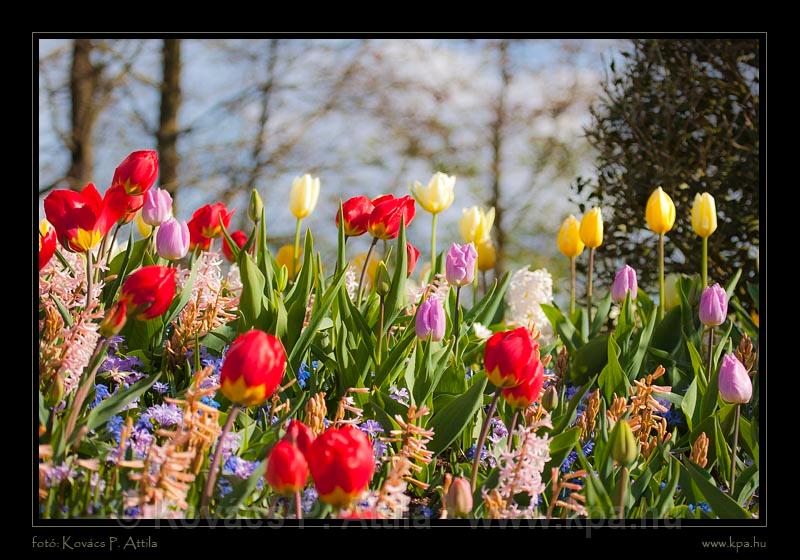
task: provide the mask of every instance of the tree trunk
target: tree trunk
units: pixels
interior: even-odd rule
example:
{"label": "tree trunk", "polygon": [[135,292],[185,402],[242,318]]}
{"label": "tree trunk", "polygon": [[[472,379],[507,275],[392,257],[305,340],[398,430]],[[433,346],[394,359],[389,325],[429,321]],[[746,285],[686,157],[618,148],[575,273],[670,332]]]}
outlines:
{"label": "tree trunk", "polygon": [[506,101],[510,78],[510,73],[508,52],[509,40],[501,40],[497,46],[501,78],[501,88],[498,95],[495,118],[491,126],[492,163],[491,168],[491,196],[490,205],[495,208],[495,219],[494,226],[496,231],[497,243],[496,251],[497,255],[496,266],[496,273],[499,278],[505,267],[505,254],[506,234],[503,218],[504,213],[501,198],[502,155],[503,141],[503,135],[506,118]]}
{"label": "tree trunk", "polygon": [[163,77],[161,85],[161,93],[159,127],[156,135],[158,143],[160,186],[169,192],[173,197],[174,202],[178,187],[178,173],[179,157],[177,149],[178,131],[178,114],[181,102],[180,78],[181,74],[181,39],[164,39],[162,50],[162,61]]}
{"label": "tree trunk", "polygon": [[93,173],[93,156],[92,135],[97,113],[93,108],[99,75],[99,70],[93,67],[90,58],[92,48],[91,39],[75,39],[73,47],[73,55],[70,73],[71,117],[70,153],[71,162],[67,177],[68,184],[73,188],[81,188],[91,181]]}

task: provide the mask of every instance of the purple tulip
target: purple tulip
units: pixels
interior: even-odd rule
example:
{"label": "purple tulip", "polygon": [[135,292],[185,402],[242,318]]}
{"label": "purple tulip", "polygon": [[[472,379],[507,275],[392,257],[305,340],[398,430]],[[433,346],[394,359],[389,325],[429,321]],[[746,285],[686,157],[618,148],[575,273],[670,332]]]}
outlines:
{"label": "purple tulip", "polygon": [[441,301],[434,297],[428,297],[418,308],[416,316],[415,325],[416,335],[421,339],[426,339],[430,334],[432,341],[441,341],[444,336],[445,332],[446,321],[445,314]]}
{"label": "purple tulip", "polygon": [[727,295],[724,289],[718,284],[714,284],[704,290],[701,296],[699,314],[700,319],[703,324],[708,327],[715,327],[721,325],[725,320],[727,316]]}
{"label": "purple tulip", "polygon": [[169,260],[177,260],[183,258],[187,253],[189,248],[190,236],[188,226],[185,221],[177,221],[173,217],[159,227],[156,238],[156,245],[158,254],[162,257]]}
{"label": "purple tulip", "polygon": [[158,226],[172,218],[172,197],[166,190],[160,189],[150,189],[145,195],[144,203],[142,207],[142,220],[147,224],[153,226]]}
{"label": "purple tulip", "polygon": [[626,295],[629,290],[631,294],[631,299],[636,299],[638,290],[637,273],[632,267],[626,265],[620,269],[616,275],[611,291],[613,301],[620,303],[626,299]]}
{"label": "purple tulip", "polygon": [[752,383],[744,366],[733,354],[726,354],[723,358],[719,373],[718,382],[719,391],[723,400],[729,403],[740,404],[748,403],[751,399],[752,395]]}
{"label": "purple tulip", "polygon": [[446,278],[449,284],[460,287],[469,284],[473,281],[477,256],[477,252],[473,243],[462,245],[453,243],[446,257]]}

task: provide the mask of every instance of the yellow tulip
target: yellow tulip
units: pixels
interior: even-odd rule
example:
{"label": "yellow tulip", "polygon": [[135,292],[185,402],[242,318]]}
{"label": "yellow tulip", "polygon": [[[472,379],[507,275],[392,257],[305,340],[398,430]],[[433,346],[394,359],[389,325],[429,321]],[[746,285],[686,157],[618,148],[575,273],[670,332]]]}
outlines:
{"label": "yellow tulip", "polygon": [[759,315],[755,310],[751,310],[751,319],[757,328],[759,327]]}
{"label": "yellow tulip", "polygon": [[477,266],[481,272],[493,269],[496,265],[496,251],[495,246],[491,239],[489,239],[479,243],[476,247],[477,251]]}
{"label": "yellow tulip", "polygon": [[462,216],[459,225],[462,237],[466,243],[475,243],[476,245],[489,239],[495,216],[495,209],[492,208],[487,211],[482,208],[477,206],[462,210]]}
{"label": "yellow tulip", "polygon": [[706,192],[700,194],[696,194],[693,205],[691,217],[693,229],[698,236],[705,238],[709,237],[717,228],[717,220],[715,202],[713,196]]}
{"label": "yellow tulip", "polygon": [[600,208],[593,208],[583,216],[580,226],[580,238],[586,247],[593,249],[599,247],[603,241],[603,222]]}
{"label": "yellow tulip", "polygon": [[557,242],[558,248],[567,258],[574,258],[580,255],[584,249],[584,245],[580,235],[580,224],[574,215],[570,215],[563,221],[557,237]]}
{"label": "yellow tulip", "polygon": [[136,213],[135,218],[135,223],[138,231],[142,238],[148,238],[152,232],[152,226],[145,223],[142,217],[142,213],[141,210]]}
{"label": "yellow tulip", "polygon": [[454,200],[454,189],[456,177],[447,175],[441,172],[437,172],[431,178],[426,186],[422,185],[419,181],[415,181],[411,189],[411,193],[420,205],[428,212],[433,214],[437,214],[449,208],[452,204]]}
{"label": "yellow tulip", "polygon": [[296,177],[293,182],[290,194],[290,200],[289,205],[291,213],[299,220],[305,218],[313,212],[318,200],[320,189],[320,179],[307,174],[300,177]]}
{"label": "yellow tulip", "polygon": [[285,265],[288,271],[289,279],[293,279],[295,274],[293,253],[294,249],[293,245],[288,244],[281,247],[276,254],[275,259],[279,267]]}
{"label": "yellow tulip", "polygon": [[646,220],[649,229],[658,234],[662,235],[668,232],[673,228],[675,220],[675,207],[673,202],[669,195],[663,191],[659,186],[651,195],[647,201],[646,210]]}

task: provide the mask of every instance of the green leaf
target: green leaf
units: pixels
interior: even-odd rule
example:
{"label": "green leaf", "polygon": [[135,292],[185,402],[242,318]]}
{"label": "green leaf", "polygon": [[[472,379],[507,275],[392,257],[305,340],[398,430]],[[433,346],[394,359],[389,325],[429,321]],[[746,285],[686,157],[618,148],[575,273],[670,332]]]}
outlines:
{"label": "green leaf", "polygon": [[385,300],[385,329],[388,329],[398,314],[406,306],[406,291],[405,286],[407,274],[406,228],[404,219],[401,219],[399,234],[397,238],[396,260],[395,267],[390,289]]}
{"label": "green leaf", "polygon": [[73,324],[73,319],[69,311],[55,294],[51,292],[50,295],[55,304],[58,311],[67,327],[71,327]]}
{"label": "green leaf", "polygon": [[180,297],[173,302],[164,318],[164,325],[170,325],[174,319],[175,320],[183,309],[188,303],[191,298],[193,287],[196,278],[199,259],[193,263],[189,276],[181,289]]}
{"label": "green leaf", "polygon": [[601,335],[585,344],[572,353],[572,362],[569,373],[571,381],[577,385],[582,385],[590,378],[600,373],[608,362],[608,335]]}
{"label": "green leaf", "polygon": [[644,358],[651,341],[655,325],[657,313],[654,308],[646,325],[639,335],[637,349],[626,369],[627,379],[632,381],[638,378]]}
{"label": "green leaf", "polygon": [[559,310],[557,306],[543,303],[539,305],[551,324],[553,330],[557,332],[570,353],[576,352],[576,345],[574,341],[575,335],[580,336],[577,332],[575,327],[571,321]]}
{"label": "green leaf", "polygon": [[[576,426],[553,437],[550,441],[550,458],[549,465],[560,466],[572,450],[578,444],[580,433],[580,427]],[[549,482],[552,474],[550,468],[545,468],[542,474],[542,480],[545,485]]]}
{"label": "green leaf", "polygon": [[263,297],[265,285],[265,280],[264,276],[251,256],[246,252],[241,254],[239,262],[242,287],[239,304],[239,310],[242,316],[238,329],[239,333],[246,332],[258,320],[263,308]]}
{"label": "green leaf", "polygon": [[437,455],[444,450],[454,441],[475,415],[483,402],[484,391],[488,380],[485,374],[481,372],[473,377],[473,384],[467,391],[440,409],[433,417],[430,425],[434,432],[434,438],[427,447]]}
{"label": "green leaf", "polygon": [[660,491],[655,507],[655,515],[657,519],[664,519],[668,511],[672,509],[674,502],[673,498],[678,484],[681,465],[677,460],[670,458],[670,475],[668,480],[664,489]]}
{"label": "green leaf", "polygon": [[583,397],[590,388],[594,386],[596,375],[587,383],[582,386],[574,395],[570,401],[568,406],[564,413],[553,420],[553,428],[550,433],[560,434],[572,420],[579,405]]}
{"label": "green leaf", "polygon": [[157,373],[140,380],[127,388],[123,390],[119,390],[99,403],[96,407],[92,409],[87,418],[86,425],[89,430],[95,430],[106,423],[112,417],[116,415],[131,402],[137,399],[149,389],[159,378],[161,374]]}
{"label": "green leaf", "polygon": [[374,384],[379,387],[383,386],[386,381],[391,382],[396,376],[395,374],[402,363],[407,356],[409,348],[416,338],[414,329],[406,329],[401,338],[395,342],[388,354],[381,364],[375,376]]}
{"label": "green leaf", "polygon": [[737,476],[734,493],[733,497],[740,506],[744,507],[747,502],[752,496],[759,485],[759,470],[757,464],[752,464]]}
{"label": "green leaf", "polygon": [[680,407],[686,419],[687,425],[690,431],[691,432],[696,420],[699,420],[700,408],[699,409],[700,401],[698,397],[697,378],[694,378],[690,384],[684,396]]}
{"label": "green leaf", "polygon": [[739,280],[742,274],[742,269],[740,268],[728,282],[726,285],[726,290],[727,298],[730,299],[733,295]]}
{"label": "green leaf", "polygon": [[589,336],[590,339],[596,336],[602,328],[606,321],[611,307],[611,292],[609,291],[603,299],[599,301],[593,318]]}
{"label": "green leaf", "polygon": [[717,516],[723,519],[749,519],[752,517],[743,509],[729,496],[720,490],[711,478],[710,474],[700,468],[687,459],[681,466],[689,476],[696,487]]}
{"label": "green leaf", "polygon": [[502,302],[510,282],[510,273],[506,272],[503,276],[499,284],[495,281],[487,294],[474,306],[464,314],[464,323],[470,326],[476,322],[487,326],[492,323],[498,309]]}

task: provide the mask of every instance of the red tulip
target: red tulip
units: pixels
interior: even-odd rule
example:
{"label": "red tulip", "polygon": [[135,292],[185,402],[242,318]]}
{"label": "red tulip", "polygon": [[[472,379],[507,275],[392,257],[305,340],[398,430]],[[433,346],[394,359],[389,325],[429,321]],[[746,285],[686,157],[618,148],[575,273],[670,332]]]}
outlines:
{"label": "red tulip", "polygon": [[39,226],[39,251],[38,255],[39,269],[40,270],[47,264],[52,257],[56,249],[56,244],[57,242],[55,229],[45,220],[41,220]]}
{"label": "red tulip", "polygon": [[211,240],[221,235],[222,228],[220,224],[220,217],[226,229],[229,226],[230,220],[235,210],[228,212],[226,207],[222,202],[218,202],[212,205],[207,204],[196,210],[188,223],[190,234],[190,250],[198,246],[203,250],[207,250],[210,248]]}
{"label": "red tulip", "polygon": [[129,195],[121,184],[108,189],[107,196],[116,197],[116,199],[121,201],[124,206],[124,209],[122,214],[118,221],[122,224],[126,224],[132,221],[135,217],[137,212],[143,207],[145,198],[144,195]]}
{"label": "red tulip", "polygon": [[370,483],[375,467],[375,462],[372,446],[367,435],[352,426],[346,425],[341,428],[330,428],[314,440],[309,455],[309,466],[320,500],[339,508],[345,507],[364,492]]}
{"label": "red tulip", "polygon": [[281,382],[286,369],[286,353],[280,340],[274,336],[258,330],[252,330],[237,337],[230,347],[223,363],[220,377],[221,391],[232,402],[246,406],[261,404],[272,395]]}
{"label": "red tulip", "polygon": [[162,315],[167,311],[175,295],[176,284],[175,279],[176,269],[157,265],[152,265],[140,268],[130,275],[123,284],[120,299],[125,301],[127,305],[127,315],[135,315],[138,320],[148,320]]}
{"label": "red tulip", "polygon": [[284,495],[291,495],[303,489],[309,476],[308,464],[301,450],[290,442],[282,439],[272,449],[269,455],[265,477],[270,486],[277,492]]}
{"label": "red tulip", "polygon": [[399,198],[395,198],[390,195],[386,195],[375,200],[375,207],[370,216],[368,227],[370,233],[373,237],[384,240],[393,239],[397,237],[399,233],[401,218],[404,220],[406,227],[410,224],[414,217],[415,213],[415,200],[409,195],[404,196]]}
{"label": "red tulip", "polygon": [[303,454],[307,456],[315,437],[314,433],[309,427],[298,420],[294,419],[290,421],[290,422],[283,439],[288,441],[297,446]]}
{"label": "red tulip", "polygon": [[126,201],[116,192],[109,191],[102,198],[93,184],[89,183],[81,192],[63,189],[53,191],[45,198],[44,208],[47,219],[54,228],[59,241],[65,249],[74,252],[86,252],[96,247],[112,226],[124,213]]}
{"label": "red tulip", "polygon": [[[342,208],[344,219],[344,225],[345,235],[352,237],[363,235],[367,230],[370,216],[374,208],[373,202],[366,196],[357,196],[347,200],[342,204]],[[338,229],[340,220],[338,211],[337,211],[335,223]]]}
{"label": "red tulip", "polygon": [[414,246],[409,242],[407,242],[407,275],[410,276],[413,272],[417,263],[420,253],[419,249]]}
{"label": "red tulip", "polygon": [[485,346],[484,357],[484,366],[487,372],[488,379],[497,387],[505,388],[517,386],[524,381],[528,372],[529,363],[534,356],[538,361],[538,344],[533,341],[529,332],[524,326],[513,330],[497,332],[489,338]]}
{"label": "red tulip", "polygon": [[528,366],[528,372],[524,380],[518,386],[503,389],[502,394],[508,404],[513,407],[525,409],[531,404],[539,400],[542,391],[544,380],[544,367],[538,356],[534,356]]}
{"label": "red tulip", "polygon": [[123,161],[116,169],[113,178],[112,187],[120,187],[124,189],[127,194],[136,196],[142,195],[148,191],[154,183],[158,173],[158,155],[156,151],[152,150],[134,151],[129,155]]}
{"label": "red tulip", "polygon": [[[246,234],[240,230],[238,230],[231,233],[230,235],[233,240],[241,251],[248,239]],[[229,262],[234,262],[234,256],[227,238],[223,238],[222,251]]]}

